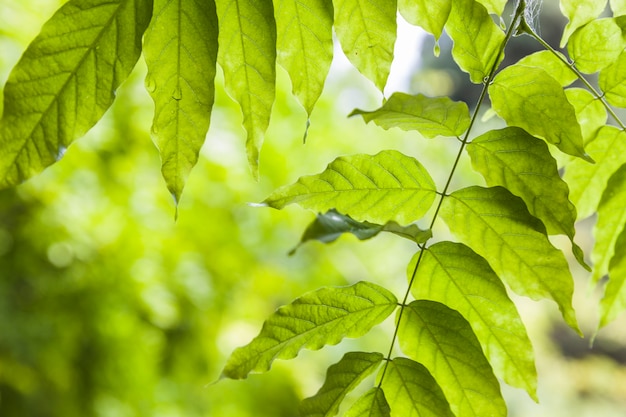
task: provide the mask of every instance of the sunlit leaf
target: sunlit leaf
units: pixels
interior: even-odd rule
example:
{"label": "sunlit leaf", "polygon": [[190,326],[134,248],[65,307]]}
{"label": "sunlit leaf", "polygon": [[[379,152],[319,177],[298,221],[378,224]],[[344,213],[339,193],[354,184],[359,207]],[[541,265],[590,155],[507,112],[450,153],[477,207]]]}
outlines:
{"label": "sunlit leaf", "polygon": [[565,90],[566,97],[574,108],[577,119],[580,125],[584,143],[588,143],[595,136],[597,132],[607,121],[607,113],[606,109],[600,100],[587,90],[582,88],[570,88]]}
{"label": "sunlit leaf", "polygon": [[626,0],[610,0],[610,6],[614,16],[626,15]]}
{"label": "sunlit leaf", "polygon": [[[525,56],[518,61],[517,64],[525,66],[538,67],[542,69],[559,82],[561,86],[567,86],[574,82],[577,78],[577,75],[561,60],[552,52],[547,50],[543,50]],[[563,55],[556,51],[556,53],[563,57]]]}
{"label": "sunlit leaf", "polygon": [[286,69],[290,76],[293,87],[293,92],[298,98],[310,116],[311,112],[323,89],[333,56],[332,26],[333,22],[333,8],[331,0],[276,0],[275,5],[275,11],[277,31],[277,46],[278,54],[277,59],[280,65]]}
{"label": "sunlit leaf", "polygon": [[494,14],[498,16],[502,15],[507,2],[507,0],[476,0],[480,3],[487,9],[489,13]]}
{"label": "sunlit leaf", "polygon": [[218,61],[224,72],[225,86],[228,94],[238,102],[243,114],[243,125],[247,132],[246,146],[249,163],[254,175],[258,177],[259,152],[263,142],[265,132],[269,124],[271,111],[275,96],[276,28],[272,3],[270,0],[215,0],[219,24],[219,41]]}
{"label": "sunlit leaf", "polygon": [[217,48],[217,19],[214,3],[209,1],[155,0],[155,9],[154,18],[145,36],[144,47],[144,54],[148,68],[146,86],[155,104],[155,115],[152,128],[153,137],[160,151],[162,162],[162,172],[169,190],[179,202],[188,175],[197,162],[200,149],[203,144],[209,128],[211,112],[214,99],[214,86],[213,82],[216,72]]}
{"label": "sunlit leaf", "polygon": [[582,133],[573,107],[568,101],[560,84],[543,69],[536,67],[530,67],[516,64],[506,68],[497,75],[489,89],[493,108],[509,125],[520,127],[535,136],[540,137],[559,148],[562,152],[585,159],[590,158],[585,153],[583,146]]}
{"label": "sunlit leaf", "polygon": [[4,89],[4,113],[0,126],[0,187],[15,185],[36,174],[62,157],[66,149],[73,141],[86,133],[103,115],[113,102],[117,88],[129,75],[141,53],[141,40],[152,14],[152,2],[147,0],[72,0],[62,6],[44,26],[39,34],[29,46],[11,73]]}
{"label": "sunlit leaf", "polygon": [[352,64],[365,76],[373,82],[379,90],[383,90],[386,84],[393,58],[394,46],[396,38],[396,0],[333,0],[334,8],[335,30],[343,51]]}
{"label": "sunlit leaf", "polygon": [[345,337],[360,337],[389,316],[396,308],[397,300],[393,294],[384,288],[368,282],[360,282],[347,287],[334,287],[324,288],[305,294],[290,304],[280,308],[266,320],[260,333],[251,343],[234,351],[228,360],[222,373],[223,377],[238,379],[246,378],[249,373],[268,371],[274,359],[290,359],[295,357],[302,348],[317,350],[324,346],[337,344]]}
{"label": "sunlit leaf", "polygon": [[346,395],[358,386],[360,382],[375,371],[383,360],[383,355],[379,353],[350,352],[345,354],[341,360],[328,368],[325,382],[318,392],[313,396],[305,399],[301,402],[300,409],[300,417],[330,417],[334,416],[338,413],[340,404],[344,399]]}
{"label": "sunlit leaf", "polygon": [[503,129],[490,131],[473,140],[467,148],[472,160],[472,165],[485,179],[489,186],[502,186],[507,188],[510,192],[523,199],[530,213],[543,221],[549,234],[564,234],[571,239],[573,251],[579,263],[587,268],[582,250],[574,242],[576,214],[576,209],[568,198],[569,190],[567,185],[560,177],[555,160],[551,155],[545,142],[535,138],[516,126]]}
{"label": "sunlit leaf", "polygon": [[419,300],[430,300],[440,302],[462,314],[471,326],[496,374],[510,385],[525,389],[536,401],[537,377],[532,346],[515,306],[508,296],[505,287],[486,261],[465,245],[449,242],[440,242],[431,246],[426,250],[415,255],[408,268],[409,280],[413,273],[417,260],[421,257],[415,280],[411,288],[412,295]]}
{"label": "sunlit leaf", "polygon": [[354,110],[349,116],[361,115],[367,123],[371,121],[385,129],[396,127],[406,131],[415,130],[427,138],[433,138],[437,136],[459,136],[465,132],[469,126],[470,120],[468,106],[463,102],[455,102],[446,97],[432,98],[421,94],[413,95],[402,93],[394,93],[378,110],[370,111]]}
{"label": "sunlit leaf", "polygon": [[[469,73],[471,81],[475,83],[482,83],[496,63],[501,48],[505,38],[504,32],[494,23],[484,6],[474,0],[454,0],[449,18],[445,26],[448,34],[453,41],[452,56],[461,69]],[[499,59],[504,58],[501,53]]]}
{"label": "sunlit leaf", "polygon": [[398,338],[402,351],[412,359],[422,364],[428,369],[443,391],[452,411],[456,417],[500,416],[505,417],[508,412],[500,391],[500,385],[483,353],[480,345],[468,322],[457,312],[437,302],[421,300],[411,302],[406,308],[399,324]]}
{"label": "sunlit leaf", "polygon": [[587,151],[596,162],[596,164],[591,164],[578,160],[574,160],[566,166],[564,178],[570,189],[570,199],[577,209],[579,219],[585,218],[595,212],[601,197],[600,190],[604,190],[609,179],[618,168],[626,162],[626,132],[612,126],[604,126],[598,130],[595,137],[586,147]]}
{"label": "sunlit leaf", "polygon": [[413,25],[419,26],[433,35],[437,40],[441,36],[443,29],[451,10],[452,0],[398,0],[398,9],[403,18],[408,22]]}
{"label": "sunlit leaf", "polygon": [[389,417],[391,411],[382,389],[378,387],[374,387],[367,392],[356,401],[349,410],[345,413],[345,417]]}
{"label": "sunlit leaf", "polygon": [[602,69],[614,62],[626,46],[622,32],[622,30],[613,18],[605,18],[592,21],[572,34],[568,44],[568,51],[576,66],[582,73],[593,73]]}
{"label": "sunlit leaf", "polygon": [[607,1],[605,0],[560,0],[560,8],[564,16],[570,20],[564,29],[560,47],[564,47],[571,35],[580,27],[592,21],[604,11]]}
{"label": "sunlit leaf", "polygon": [[609,264],[609,280],[606,287],[604,296],[600,303],[600,321],[599,326],[600,328],[612,322],[615,318],[626,310],[626,228],[620,234],[615,245],[615,253]]}
{"label": "sunlit leaf", "polygon": [[389,362],[382,384],[385,395],[392,406],[391,417],[454,417],[444,394],[427,369],[422,365],[410,359],[399,357]]}
{"label": "sunlit leaf", "polygon": [[607,101],[611,104],[618,107],[626,107],[626,53],[624,50],[613,63],[601,71],[599,77],[599,85],[603,92]]}
{"label": "sunlit leaf", "polygon": [[302,207],[322,212],[335,208],[339,212],[344,213],[359,221],[368,221],[383,224],[391,220],[404,224],[408,224],[422,217],[431,206],[436,194],[434,182],[424,167],[415,159],[404,155],[396,151],[388,150],[373,156],[367,155],[357,155],[337,158],[321,174],[301,177],[295,184],[279,188],[265,200],[264,204],[279,210],[289,204],[297,203]]}
{"label": "sunlit leaf", "polygon": [[502,187],[482,188],[475,185],[453,192],[448,198],[444,199],[440,214],[452,232],[477,253],[486,259],[499,277],[504,280],[518,294],[527,296],[535,300],[546,298],[553,299],[558,305],[566,322],[574,329],[578,329],[575,315],[572,305],[573,281],[566,259],[561,251],[552,246],[546,235],[545,226],[529,213],[523,201]]}

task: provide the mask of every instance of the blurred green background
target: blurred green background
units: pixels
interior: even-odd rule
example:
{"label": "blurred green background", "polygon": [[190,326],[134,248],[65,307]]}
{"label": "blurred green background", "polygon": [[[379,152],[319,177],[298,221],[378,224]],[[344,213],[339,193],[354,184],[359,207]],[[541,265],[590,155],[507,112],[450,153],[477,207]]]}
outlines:
{"label": "blurred green background", "polygon": [[[304,292],[326,285],[342,285],[365,279],[376,282],[402,293],[407,285],[404,270],[416,247],[387,235],[361,244],[349,236],[327,247],[314,242],[301,247],[293,257],[287,255],[314,214],[294,207],[281,211],[251,207],[246,203],[262,201],[274,188],[320,170],[338,155],[394,148],[419,158],[441,186],[458,145],[452,140],[427,141],[415,134],[382,130],[346,116],[353,108],[375,109],[382,97],[359,74],[338,63],[312,118],[307,143],[301,144],[307,116],[291,96],[287,76],[280,69],[277,101],[261,158],[261,181],[254,182],[246,163],[239,108],[225,95],[219,75],[211,128],[198,165],[192,174],[174,220],[175,207],[160,176],[160,159],[149,135],[153,105],[143,87],[144,65],[141,60],[134,73],[118,92],[118,100],[94,130],[69,148],[62,161],[18,188],[0,191],[0,416],[66,417],[187,416],[296,416],[298,400],[316,392],[328,367],[348,349],[387,351],[391,322],[362,339],[315,352],[303,352],[295,361],[275,363],[271,372],[241,381],[216,381],[230,351],[251,339],[271,312]],[[512,416],[626,416],[625,322],[615,323],[598,336],[595,352],[561,325],[554,305],[519,300],[519,306],[537,350],[542,405],[535,405],[523,392],[503,387]],[[3,84],[26,46],[61,2],[57,0],[1,0],[0,5],[0,80]],[[597,296],[588,291],[585,275],[578,269],[577,308],[587,334],[592,334]],[[407,89],[418,92],[427,70],[431,85],[443,85],[447,75],[441,68],[421,69]],[[482,182],[464,160],[456,183]],[[589,245],[588,224],[583,224],[581,243]],[[442,42],[442,60],[450,57]],[[404,44],[417,50],[418,44]]]}

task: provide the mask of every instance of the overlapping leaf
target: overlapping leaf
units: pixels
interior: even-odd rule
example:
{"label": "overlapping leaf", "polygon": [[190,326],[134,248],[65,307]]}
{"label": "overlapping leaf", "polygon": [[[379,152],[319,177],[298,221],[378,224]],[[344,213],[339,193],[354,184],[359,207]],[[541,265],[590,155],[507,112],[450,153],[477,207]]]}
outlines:
{"label": "overlapping leaf", "polygon": [[358,399],[346,413],[344,417],[390,417],[391,410],[382,389],[378,387],[375,387],[371,389]]}
{"label": "overlapping leaf", "polygon": [[391,416],[396,417],[416,416],[423,417],[454,417],[444,394],[427,369],[422,365],[410,359],[399,357],[389,362],[382,384],[386,397],[392,405]]}
{"label": "overlapping leaf", "polygon": [[570,238],[574,254],[581,265],[588,268],[584,262],[584,254],[574,241],[576,214],[576,209],[568,198],[569,190],[567,185],[560,177],[555,161],[544,142],[535,138],[522,129],[515,127],[509,127],[504,129],[490,131],[473,140],[467,147],[474,169],[481,173],[489,186],[502,186],[507,188],[510,192],[523,199],[530,213],[542,220],[550,234],[564,234]]}
{"label": "overlapping leaf", "polygon": [[155,104],[155,114],[152,129],[152,133],[161,154],[163,175],[170,191],[178,202],[182,193],[187,177],[198,159],[198,155],[209,128],[211,112],[214,99],[214,86],[213,82],[216,72],[217,48],[217,18],[214,2],[195,0],[155,0],[155,16],[145,37],[144,54],[148,68],[146,86]]}
{"label": "overlapping leaf", "polygon": [[403,352],[423,365],[428,369],[443,391],[452,411],[456,417],[500,416],[504,417],[508,414],[500,390],[499,383],[482,351],[479,343],[466,320],[457,312],[437,302],[422,300],[411,302],[406,309],[399,324],[398,339]]}
{"label": "overlapping leaf", "polygon": [[279,0],[275,2],[275,17],[276,15],[278,61],[288,72],[292,82],[294,95],[298,97],[306,111],[310,115],[317,100],[321,94],[329,70],[333,55],[332,25],[333,21],[333,8],[331,0]]}
{"label": "overlapping leaf", "polygon": [[565,46],[570,36],[579,28],[592,21],[603,12],[606,6],[606,0],[560,0],[560,8],[564,16],[570,19],[564,30],[561,41],[561,47]]}
{"label": "overlapping leaf", "polygon": [[411,291],[414,298],[440,302],[461,313],[471,326],[496,374],[509,384],[526,390],[536,400],[537,379],[532,346],[515,306],[508,296],[505,287],[486,261],[465,245],[449,242],[440,242],[431,246],[421,254],[416,254],[408,267],[409,279],[412,276],[417,259],[422,256]]}
{"label": "overlapping leaf", "polygon": [[404,224],[408,224],[422,217],[431,206],[436,195],[434,182],[423,166],[415,159],[404,155],[397,151],[387,150],[373,156],[367,155],[359,155],[336,158],[321,174],[301,177],[295,184],[278,189],[262,203],[278,210],[289,204],[297,203],[302,207],[321,212],[333,209],[346,214],[359,221],[366,221],[383,224],[391,220]]}
{"label": "overlapping leaf", "polygon": [[228,360],[222,373],[223,377],[238,379],[246,378],[250,372],[263,372],[268,370],[275,359],[290,359],[296,356],[302,348],[317,350],[324,346],[337,344],[343,337],[360,337],[391,314],[396,307],[397,300],[393,294],[384,288],[368,282],[360,282],[347,287],[324,288],[305,294],[290,304],[280,308],[265,322],[259,335],[249,344],[234,351]]}
{"label": "overlapping leaf", "polygon": [[582,137],[585,144],[589,142],[595,136],[597,132],[607,121],[607,112],[602,102],[586,89],[578,88],[570,88],[565,90],[566,97],[575,109],[576,116],[581,128]]}
{"label": "overlapping leaf", "polygon": [[398,10],[404,19],[408,22],[414,25],[419,26],[433,35],[437,40],[441,36],[443,29],[451,10],[452,0],[398,0]]}
{"label": "overlapping leaf", "polygon": [[568,44],[568,52],[574,61],[576,66],[581,72],[588,73],[594,73],[606,67],[615,61],[626,45],[624,39],[621,28],[613,18],[605,18],[592,21],[575,32],[571,37]]}
{"label": "overlapping leaf", "polygon": [[341,403],[347,394],[357,387],[360,382],[375,371],[383,360],[383,355],[379,353],[350,352],[345,354],[341,360],[328,368],[325,382],[318,392],[313,396],[305,399],[301,402],[300,409],[300,417],[331,417],[337,414]]}
{"label": "overlapping leaf", "polygon": [[626,107],[626,51],[623,51],[614,62],[600,72],[599,79],[599,85],[603,92],[607,101],[611,104],[620,107]]}
{"label": "overlapping leaf", "polygon": [[[542,50],[529,55],[526,55],[517,62],[518,65],[538,67],[544,70],[560,83],[561,86],[567,86],[574,82],[577,78],[577,75],[560,59],[552,51]],[[564,58],[560,51],[555,53]]]}
{"label": "overlapping leaf", "polygon": [[498,16],[502,15],[507,2],[507,0],[476,0],[480,3],[486,8],[489,13],[494,14]]}
{"label": "overlapping leaf", "polygon": [[471,81],[475,83],[482,83],[497,63],[496,59],[502,60],[503,54],[499,53],[504,41],[505,36],[501,29],[492,20],[484,6],[474,0],[453,0],[450,15],[445,27],[448,34],[453,41],[452,56],[461,69],[469,73]]}
{"label": "overlapping leaf", "polygon": [[396,0],[334,0],[335,20],[335,30],[343,51],[352,64],[365,76],[373,82],[379,90],[383,90],[386,84],[393,58],[394,46],[396,38],[396,15],[397,11]]}
{"label": "overlapping leaf", "polygon": [[599,328],[603,327],[611,322],[620,314],[626,310],[626,229],[623,229],[615,244],[615,253],[609,264],[609,280],[606,287],[604,296],[600,303],[600,319]]}
{"label": "overlapping leaf", "polygon": [[618,168],[626,162],[626,132],[612,126],[604,126],[598,130],[594,139],[585,147],[597,164],[590,164],[576,159],[567,165],[564,177],[570,188],[570,199],[577,209],[579,218],[584,218],[592,214],[596,209],[601,197],[599,190],[604,190],[609,179]]}
{"label": "overlapping leaf", "polygon": [[540,137],[559,148],[562,152],[589,160],[589,156],[584,151],[581,131],[573,107],[568,101],[560,84],[544,70],[540,68],[515,64],[503,70],[497,75],[489,88],[489,92],[494,110],[510,125],[520,127],[535,136]]}
{"label": "overlapping leaf", "polygon": [[470,123],[469,109],[464,102],[455,102],[446,97],[432,98],[421,94],[413,95],[402,93],[394,93],[383,105],[380,109],[373,111],[354,110],[349,116],[361,115],[367,124],[371,121],[385,129],[396,127],[405,130],[415,130],[421,133],[425,138],[433,138],[437,136],[460,136],[466,131]]}
{"label": "overlapping leaf", "polygon": [[71,0],[58,10],[43,27],[40,33],[30,45],[11,73],[4,90],[4,112],[0,129],[0,187],[7,187],[23,181],[58,160],[73,141],[86,133],[103,115],[113,102],[116,90],[131,72],[141,52],[141,39],[152,15],[152,2],[147,0]]}
{"label": "overlapping leaf", "polygon": [[450,230],[477,253],[486,259],[500,278],[506,281],[516,293],[527,296],[535,300],[545,298],[553,299],[558,305],[566,322],[574,329],[578,329],[575,314],[572,307],[573,281],[567,262],[562,252],[555,248],[547,238],[545,226],[529,213],[523,201],[502,187],[487,188],[472,186],[453,192],[448,198],[444,199],[440,213]]}
{"label": "overlapping leaf", "polygon": [[255,176],[258,176],[259,153],[270,118],[271,111],[275,96],[276,28],[272,3],[270,0],[215,0],[219,24],[219,41],[218,61],[224,72],[225,86],[228,92],[240,105],[243,115],[243,124],[247,132],[246,146],[249,163]]}

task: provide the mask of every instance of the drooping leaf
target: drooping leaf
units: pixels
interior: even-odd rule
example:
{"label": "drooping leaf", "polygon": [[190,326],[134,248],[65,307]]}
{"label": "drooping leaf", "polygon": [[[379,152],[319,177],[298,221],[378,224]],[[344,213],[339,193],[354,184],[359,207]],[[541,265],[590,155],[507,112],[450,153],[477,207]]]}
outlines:
{"label": "drooping leaf", "polygon": [[351,352],[345,354],[341,360],[328,368],[325,382],[318,392],[313,396],[303,400],[300,405],[300,417],[331,417],[337,414],[340,406],[346,395],[354,389],[369,375],[375,371],[383,360],[383,355],[379,353]]}
{"label": "drooping leaf", "polygon": [[571,37],[568,44],[568,51],[578,69],[584,73],[594,73],[606,67],[615,61],[626,46],[622,30],[613,18],[605,18],[592,21],[575,32]]}
{"label": "drooping leaf", "polygon": [[452,4],[452,0],[398,0],[398,10],[404,19],[408,22],[413,25],[419,26],[433,35],[437,40],[441,36],[444,26],[449,16]]}
{"label": "drooping leaf", "polygon": [[[543,50],[525,56],[518,61],[517,64],[525,66],[538,67],[544,70],[560,83],[561,86],[567,86],[574,82],[577,78],[577,75],[561,60],[551,51]],[[564,56],[559,52],[555,52],[562,57]]]}
{"label": "drooping leaf", "polygon": [[610,0],[610,6],[614,16],[626,15],[626,0]]}
{"label": "drooping leaf", "polygon": [[594,139],[586,147],[587,151],[596,162],[596,164],[591,164],[578,160],[573,160],[566,166],[564,178],[570,188],[570,199],[577,209],[579,219],[587,217],[595,211],[601,198],[600,190],[604,190],[608,180],[615,171],[626,162],[626,132],[612,126],[603,126],[598,131]]}
{"label": "drooping leaf", "polygon": [[260,333],[251,343],[235,350],[229,358],[221,376],[233,379],[242,379],[252,372],[263,372],[268,370],[275,359],[290,359],[295,357],[302,348],[317,350],[324,346],[337,344],[345,337],[360,337],[389,316],[396,308],[397,300],[393,294],[384,288],[368,282],[359,282],[351,286],[323,288],[306,294],[286,306],[280,308],[266,320]]}
{"label": "drooping leaf", "polygon": [[399,357],[389,362],[382,384],[386,397],[392,405],[391,417],[454,417],[447,400],[442,391],[427,369],[422,365],[410,359]]}
{"label": "drooping leaf", "polygon": [[609,264],[616,250],[616,243],[626,223],[626,212],[625,208],[626,196],[626,164],[620,167],[610,178],[602,195],[597,211],[597,220],[593,232],[595,239],[595,244],[593,248],[591,258],[594,264],[592,277],[592,281],[596,282],[609,272]]}
{"label": "drooping leaf", "polygon": [[302,207],[321,212],[335,208],[339,212],[344,213],[359,221],[366,221],[383,224],[391,220],[404,224],[408,224],[422,217],[431,206],[436,194],[434,182],[424,167],[415,159],[404,155],[396,151],[388,150],[373,156],[367,155],[357,155],[337,158],[321,174],[301,177],[295,184],[278,189],[267,198],[263,204],[275,208],[280,209],[289,204],[297,203]]}
{"label": "drooping leaf", "polygon": [[581,128],[582,137],[585,144],[589,142],[596,134],[599,128],[605,125],[607,120],[607,112],[601,101],[595,98],[588,90],[580,88],[570,88],[565,90],[566,97],[575,109],[576,116]]}
{"label": "drooping leaf", "polygon": [[155,115],[152,128],[152,135],[160,151],[162,162],[162,173],[170,192],[179,201],[188,175],[197,162],[200,149],[203,144],[209,128],[211,112],[214,99],[214,78],[216,73],[217,49],[217,18],[214,3],[209,1],[155,0],[155,9],[154,18],[145,36],[144,54],[148,68],[146,86],[155,104]]}
{"label": "drooping leaf", "polygon": [[152,2],[147,0],[71,0],[61,7],[44,26],[12,71],[4,89],[4,113],[0,126],[0,188],[17,184],[36,174],[62,157],[66,149],[73,141],[86,133],[103,115],[113,102],[116,90],[128,76],[135,65],[141,52],[141,39],[152,15]]}
{"label": "drooping leaf", "polygon": [[599,85],[603,92],[607,101],[611,104],[618,107],[626,107],[626,51],[623,51],[613,63],[601,71],[599,77]]}
{"label": "drooping leaf", "polygon": [[332,26],[333,22],[333,8],[331,0],[276,0],[275,5],[275,11],[277,30],[277,37],[278,63],[288,71],[293,87],[293,92],[310,116],[314,106],[323,89],[333,56]]}
{"label": "drooping leaf", "polygon": [[489,13],[494,14],[498,16],[502,15],[507,2],[507,0],[476,0],[480,3],[486,8]]}
{"label": "drooping leaf", "polygon": [[500,416],[505,417],[507,413],[506,406],[501,394],[499,383],[481,349],[479,342],[466,320],[457,312],[437,302],[421,300],[411,302],[406,308],[399,324],[398,338],[401,349],[408,356],[426,367],[443,391],[452,411],[456,417]]}
{"label": "drooping leaf", "polygon": [[606,287],[604,296],[600,303],[600,320],[599,327],[601,328],[612,322],[615,318],[626,310],[626,229],[623,229],[615,244],[615,253],[609,264],[609,280]]}
{"label": "drooping leaf", "polygon": [[239,103],[243,114],[243,124],[247,134],[246,146],[249,164],[255,177],[258,177],[259,152],[263,142],[265,132],[269,124],[271,110],[275,97],[276,27],[272,3],[270,0],[215,0],[219,24],[219,41],[218,61],[224,72],[225,87],[229,95]]}
{"label": "drooping leaf", "polygon": [[[486,261],[465,245],[451,242],[440,242],[431,246],[421,254],[421,259],[414,282],[411,288],[412,295],[419,300],[430,300],[440,302],[457,311],[468,321],[477,337],[495,373],[510,385],[524,389],[536,400],[537,378],[532,347],[523,324],[515,306],[508,296],[505,287]],[[421,253],[417,253],[409,264],[408,271],[410,280]]]}
{"label": "drooping leaf", "polygon": [[467,147],[474,169],[481,173],[489,186],[502,186],[507,188],[510,192],[523,199],[530,213],[543,221],[549,234],[564,234],[570,238],[574,254],[581,265],[587,268],[582,250],[574,241],[576,214],[576,209],[568,198],[569,190],[567,185],[560,177],[555,160],[551,155],[545,142],[535,138],[522,129],[515,127],[508,127],[503,129],[490,131],[473,140]]}
{"label": "drooping leaf", "polygon": [[520,127],[533,135],[544,139],[548,142],[558,147],[562,152],[588,160],[589,156],[584,151],[581,131],[573,107],[568,101],[560,84],[543,69],[514,64],[501,71],[495,78],[489,88],[489,92],[494,110],[510,125]]}
{"label": "drooping leaf", "polygon": [[498,276],[505,281],[517,293],[536,300],[544,298],[553,299],[558,305],[566,322],[574,329],[578,329],[575,314],[572,306],[573,280],[566,260],[562,252],[554,247],[547,238],[545,226],[529,213],[523,201],[502,187],[487,188],[472,186],[454,192],[443,201],[440,214],[452,232],[464,243],[487,260]]}
{"label": "drooping leaf", "polygon": [[293,254],[299,246],[310,240],[317,240],[324,243],[330,243],[336,240],[343,234],[348,233],[352,234],[360,240],[366,240],[375,237],[381,232],[386,231],[411,240],[419,244],[427,241],[432,235],[432,230],[423,230],[414,224],[407,226],[402,226],[394,222],[390,222],[384,225],[381,225],[368,222],[359,222],[346,215],[344,215],[335,210],[330,210],[323,214],[318,214],[315,219],[307,228],[304,233],[298,246],[289,253]]}
{"label": "drooping leaf", "polygon": [[482,83],[489,74],[492,68],[497,64],[496,59],[502,60],[504,55],[499,53],[505,38],[504,33],[494,22],[483,5],[474,0],[453,0],[450,15],[445,27],[448,34],[453,41],[452,56],[461,69],[469,73],[471,81],[475,83]]}
{"label": "drooping leaf", "polygon": [[355,402],[349,410],[345,413],[345,417],[390,417],[390,413],[391,411],[382,389],[378,387],[374,387],[368,391]]}
{"label": "drooping leaf", "polygon": [[606,0],[560,0],[560,8],[564,16],[568,18],[569,21],[564,30],[560,46],[564,47],[572,34],[579,28],[592,21],[602,13],[606,6]]}
{"label": "drooping leaf", "polygon": [[352,64],[365,76],[373,82],[379,90],[383,90],[386,84],[393,58],[394,46],[396,38],[396,0],[333,0],[334,8],[335,30],[343,51]]}
{"label": "drooping leaf", "polygon": [[469,109],[464,102],[455,102],[446,97],[432,98],[421,94],[413,95],[402,93],[394,93],[380,108],[374,111],[365,111],[356,109],[349,116],[361,115],[367,124],[371,121],[385,129],[396,127],[406,131],[415,130],[427,138],[433,138],[437,136],[460,136],[466,131],[470,123]]}

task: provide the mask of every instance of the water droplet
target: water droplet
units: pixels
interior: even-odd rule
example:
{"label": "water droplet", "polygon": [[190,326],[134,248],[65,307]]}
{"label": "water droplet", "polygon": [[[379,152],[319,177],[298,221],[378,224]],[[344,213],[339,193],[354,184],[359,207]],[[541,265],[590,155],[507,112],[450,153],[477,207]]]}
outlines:
{"label": "water droplet", "polygon": [[440,47],[438,39],[437,41],[436,39],[433,52],[436,57],[439,57],[440,53]]}
{"label": "water droplet", "polygon": [[67,147],[63,145],[60,145],[58,148],[56,158],[57,162],[58,161],[63,157],[67,150]]}
{"label": "water droplet", "polygon": [[145,82],[145,86],[147,90],[149,93],[153,93],[155,92],[157,88],[156,81],[151,76],[147,76]]}
{"label": "water droplet", "polygon": [[172,98],[177,101],[182,99],[182,90],[180,86],[177,86],[173,92],[172,94]]}

